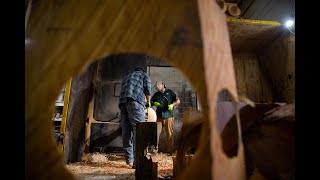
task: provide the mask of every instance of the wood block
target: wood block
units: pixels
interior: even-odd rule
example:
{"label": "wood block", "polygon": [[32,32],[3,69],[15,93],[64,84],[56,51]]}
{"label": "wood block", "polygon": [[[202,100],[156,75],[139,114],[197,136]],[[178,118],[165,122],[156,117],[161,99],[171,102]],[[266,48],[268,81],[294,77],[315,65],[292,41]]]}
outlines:
{"label": "wood block", "polygon": [[136,167],[135,176],[136,180],[144,180],[148,179],[157,180],[158,178],[158,164],[157,162],[153,162],[152,158],[147,158],[146,155],[146,148],[151,145],[157,145],[157,126],[156,122],[141,122],[143,123],[138,123],[136,127],[136,151],[135,155]]}

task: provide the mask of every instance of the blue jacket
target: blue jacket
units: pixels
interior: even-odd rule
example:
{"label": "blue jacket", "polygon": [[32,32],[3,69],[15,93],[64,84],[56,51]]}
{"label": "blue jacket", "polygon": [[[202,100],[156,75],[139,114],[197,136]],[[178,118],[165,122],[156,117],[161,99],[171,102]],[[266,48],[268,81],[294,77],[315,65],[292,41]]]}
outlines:
{"label": "blue jacket", "polygon": [[150,79],[147,74],[142,71],[134,71],[134,72],[128,75],[124,78],[122,82],[119,100],[119,105],[127,102],[127,98],[131,98],[144,106],[145,100],[145,95],[151,95],[152,89],[152,83]]}

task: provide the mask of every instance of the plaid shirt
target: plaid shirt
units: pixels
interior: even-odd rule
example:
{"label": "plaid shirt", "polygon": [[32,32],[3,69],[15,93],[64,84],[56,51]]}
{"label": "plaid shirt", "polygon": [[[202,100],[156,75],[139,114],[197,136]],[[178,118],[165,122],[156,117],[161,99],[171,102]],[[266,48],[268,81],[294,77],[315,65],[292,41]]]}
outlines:
{"label": "plaid shirt", "polygon": [[152,84],[150,79],[147,75],[147,74],[142,71],[134,71],[134,72],[125,77],[122,82],[119,100],[119,105],[127,102],[127,98],[131,98],[144,106],[145,100],[145,95],[151,95],[152,88]]}

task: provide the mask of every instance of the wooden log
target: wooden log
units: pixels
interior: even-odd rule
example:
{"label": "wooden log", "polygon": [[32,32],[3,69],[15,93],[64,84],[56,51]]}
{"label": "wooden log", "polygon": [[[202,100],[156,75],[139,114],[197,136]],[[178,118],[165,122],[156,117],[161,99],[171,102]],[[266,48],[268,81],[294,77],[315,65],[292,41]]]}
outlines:
{"label": "wooden log", "polygon": [[241,14],[241,10],[240,9],[237,5],[236,3],[226,3],[227,5],[227,9],[228,13],[232,16],[237,17]]}
{"label": "wooden log", "polygon": [[136,180],[154,180],[158,179],[158,164],[157,162],[153,162],[152,158],[147,158],[146,155],[147,150],[148,146],[154,145],[155,147],[157,144],[157,126],[156,122],[141,122],[143,123],[138,123],[136,126],[136,148],[135,159],[136,167],[135,176]]}

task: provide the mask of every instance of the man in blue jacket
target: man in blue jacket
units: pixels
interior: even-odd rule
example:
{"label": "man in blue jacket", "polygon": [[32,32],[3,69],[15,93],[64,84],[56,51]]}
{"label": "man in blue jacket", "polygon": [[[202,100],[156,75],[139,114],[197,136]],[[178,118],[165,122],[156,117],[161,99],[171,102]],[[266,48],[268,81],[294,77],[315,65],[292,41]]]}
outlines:
{"label": "man in blue jacket", "polygon": [[[121,111],[121,122],[123,142],[123,147],[127,164],[133,168],[134,168],[135,158],[136,127],[136,123],[145,121],[145,106],[148,108],[151,106],[150,100],[151,98],[152,84],[150,79],[143,68],[137,67],[135,71],[125,77],[122,82],[119,100],[119,104],[118,106]],[[145,104],[145,98],[148,102]]]}

